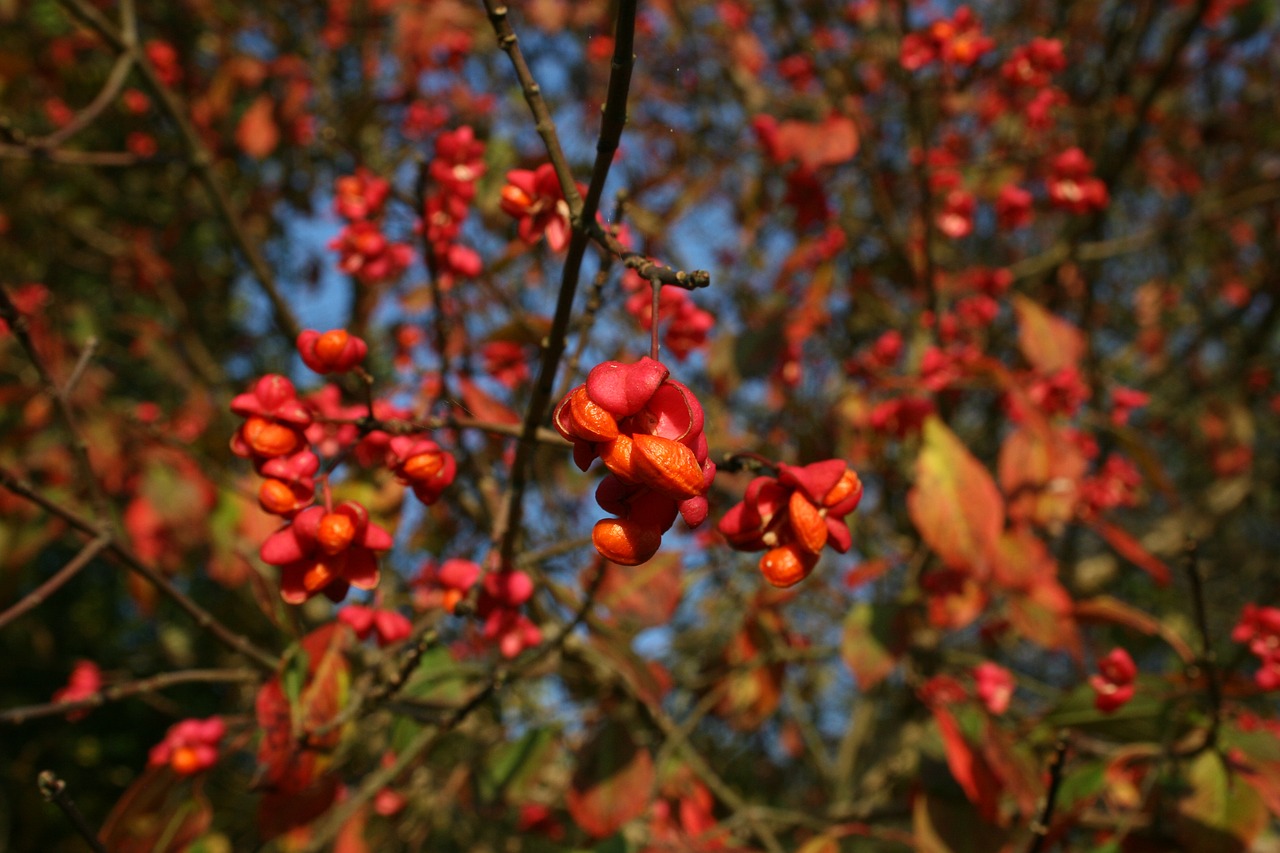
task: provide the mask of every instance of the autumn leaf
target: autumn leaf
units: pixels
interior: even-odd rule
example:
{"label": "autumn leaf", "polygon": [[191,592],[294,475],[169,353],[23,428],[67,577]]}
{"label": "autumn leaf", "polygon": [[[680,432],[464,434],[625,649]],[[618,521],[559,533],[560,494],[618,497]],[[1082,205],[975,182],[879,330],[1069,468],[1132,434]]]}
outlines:
{"label": "autumn leaf", "polygon": [[266,158],[275,150],[280,140],[280,132],[274,116],[274,102],[268,94],[261,94],[242,115],[235,132],[235,141],[245,154],[259,160]]}
{"label": "autumn leaf", "polygon": [[833,114],[821,123],[811,123],[792,120],[783,121],[778,125],[777,140],[779,151],[786,159],[796,158],[804,168],[813,171],[824,166],[837,165],[853,159],[859,149],[859,139],[856,126],[850,118]]}
{"label": "autumn leaf", "polygon": [[908,514],[923,539],[949,568],[970,572],[980,579],[988,577],[1004,522],[1003,501],[991,475],[937,416],[930,416],[923,424],[923,445],[916,463],[916,479],[907,497]]}
{"label": "autumn leaf", "polygon": [[894,629],[897,616],[896,608],[874,605],[868,602],[861,602],[854,605],[845,617],[840,649],[842,658],[854,675],[861,690],[866,691],[883,681],[895,667],[900,649]]}
{"label": "autumn leaf", "polygon": [[1183,849],[1206,853],[1240,853],[1251,848],[1252,843],[1268,822],[1268,812],[1262,799],[1254,788],[1237,775],[1232,775],[1220,754],[1210,750],[1202,752],[1187,767],[1185,781],[1190,787],[1189,794],[1179,800],[1172,827],[1174,836],[1182,843]]}
{"label": "autumn leaf", "polygon": [[212,809],[197,787],[177,776],[167,765],[147,768],[126,790],[108,816],[99,834],[99,839],[107,849],[121,853],[146,853],[183,850],[211,827],[213,814]]}
{"label": "autumn leaf", "polygon": [[611,835],[625,824],[648,810],[655,779],[654,765],[649,752],[634,741],[627,725],[615,720],[609,720],[600,727],[583,750],[569,790],[566,795],[566,805],[573,820],[592,837],[601,838]]}
{"label": "autumn leaf", "polygon": [[1087,471],[1087,462],[1077,445],[1069,440],[1062,428],[1035,429],[1024,426],[1012,431],[1001,445],[997,466],[999,482],[1008,502],[1008,511],[1011,521],[1027,521],[1052,529],[1060,528],[1074,517],[1081,479]]}
{"label": "autumn leaf", "polygon": [[1084,351],[1084,339],[1080,331],[1074,324],[1053,314],[1027,297],[1019,295],[1014,297],[1013,305],[1018,324],[1018,345],[1024,357],[1035,370],[1046,375],[1055,373],[1065,368],[1077,366]]}
{"label": "autumn leaf", "polygon": [[1158,585],[1167,586],[1171,579],[1170,570],[1164,562],[1150,552],[1133,536],[1118,526],[1101,519],[1094,519],[1091,523],[1092,528],[1122,557],[1149,574]]}
{"label": "autumn leaf", "polygon": [[519,424],[521,420],[519,415],[479,387],[474,381],[466,377],[461,377],[458,381],[463,408],[467,414],[480,420],[503,424]]}

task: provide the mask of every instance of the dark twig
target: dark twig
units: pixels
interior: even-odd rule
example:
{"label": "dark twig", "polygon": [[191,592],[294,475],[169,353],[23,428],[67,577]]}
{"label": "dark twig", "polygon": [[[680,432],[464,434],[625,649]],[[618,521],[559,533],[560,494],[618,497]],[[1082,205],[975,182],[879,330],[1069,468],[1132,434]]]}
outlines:
{"label": "dark twig", "polygon": [[59,807],[78,833],[86,842],[90,848],[98,853],[108,853],[107,848],[100,842],[80,811],[66,791],[66,783],[49,770],[44,770],[38,776],[37,783],[40,791],[47,801],[53,802]]}
{"label": "dark twig", "polygon": [[[276,279],[258,245],[254,242],[233,203],[230,194],[214,170],[214,157],[202,141],[178,96],[162,82],[137,41],[134,21],[127,13],[121,27],[115,26],[86,0],[57,0],[66,11],[96,33],[120,52],[129,56],[138,69],[144,83],[178,131],[188,163],[204,187],[214,207],[271,304],[276,323],[289,342],[295,341],[302,329],[279,289]],[[121,11],[132,10],[132,3],[124,3]]]}
{"label": "dark twig", "polygon": [[[237,634],[180,590],[161,572],[144,562],[128,548],[112,538],[105,551],[123,564],[126,568],[139,574],[155,586],[190,616],[199,627],[207,630],[225,646],[246,656],[263,669],[274,671],[280,662],[274,656],[259,648],[244,636]],[[97,538],[111,535],[75,512],[43,496],[32,486],[5,469],[0,468],[0,485],[32,502],[65,521],[83,534]]]}
{"label": "dark twig", "polygon": [[1204,676],[1210,707],[1210,720],[1203,742],[1195,751],[1213,748],[1216,744],[1220,722],[1222,701],[1222,691],[1215,653],[1211,644],[1203,585],[1198,557],[1198,547],[1195,539],[1189,538],[1184,546],[1184,568],[1190,583],[1196,623],[1201,642],[1201,651],[1188,674],[1193,678],[1201,674]]}
{"label": "dark twig", "polygon": [[316,826],[305,850],[314,851],[324,849],[350,817],[436,743],[442,736],[455,729],[473,712],[551,653],[562,648],[571,633],[583,622],[594,603],[594,597],[603,577],[603,558],[597,558],[594,564],[594,574],[582,603],[572,619],[561,627],[553,639],[541,645],[512,665],[500,665],[495,668],[487,682],[468,699],[452,711],[439,725],[426,728],[398,753],[394,764],[368,774],[360,786],[345,800],[330,811]]}
{"label": "dark twig", "polygon": [[110,537],[104,535],[96,538],[88,543],[69,561],[59,570],[36,588],[6,610],[0,613],[0,629],[41,604],[50,596],[73,578],[110,544]]}
{"label": "dark twig", "polygon": [[200,683],[243,683],[256,682],[261,679],[260,673],[249,669],[197,669],[170,672],[134,681],[113,685],[80,699],[40,704],[9,709],[0,713],[0,724],[20,725],[30,720],[50,716],[57,716],[97,707],[132,696],[149,694],[165,688],[181,684]]}
{"label": "dark twig", "polygon": [[8,323],[26,355],[36,370],[44,391],[52,397],[57,411],[69,438],[72,450],[89,493],[95,514],[100,523],[111,525],[110,507],[105,493],[93,469],[89,455],[87,442],[79,429],[67,395],[62,387],[55,381],[30,335],[27,319],[16,307],[6,290],[0,287],[0,318]]}
{"label": "dark twig", "polygon": [[1031,826],[1032,839],[1026,853],[1040,853],[1046,841],[1056,805],[1056,801],[1064,774],[1065,760],[1069,744],[1069,735],[1064,731],[1059,733],[1048,768],[1050,776],[1049,786],[1041,813],[1037,819]]}
{"label": "dark twig", "polygon": [[[493,540],[497,547],[494,568],[509,564],[513,555],[522,515],[527,472],[537,445],[537,430],[547,414],[556,375],[564,349],[582,262],[590,235],[584,223],[594,223],[604,185],[626,121],[626,104],[632,69],[636,0],[622,0],[618,7],[613,61],[595,163],[585,199],[576,206],[577,194],[570,175],[569,186],[564,186],[564,174],[560,180],[573,214],[573,233],[570,241],[551,329],[544,342],[538,376],[525,415],[511,470],[511,478],[493,533]],[[515,66],[554,164],[559,151],[549,113],[537,94],[538,90],[524,63],[504,7],[495,8],[491,0],[485,1],[500,42]]]}

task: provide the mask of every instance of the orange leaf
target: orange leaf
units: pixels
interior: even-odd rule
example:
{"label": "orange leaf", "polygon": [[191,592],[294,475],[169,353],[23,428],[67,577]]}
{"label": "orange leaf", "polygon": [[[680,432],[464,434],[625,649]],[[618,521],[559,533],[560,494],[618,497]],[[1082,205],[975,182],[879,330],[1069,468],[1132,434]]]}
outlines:
{"label": "orange leaf", "polygon": [[1055,578],[1049,577],[1037,581],[1033,586],[1010,597],[1008,611],[1010,623],[1025,638],[1047,649],[1065,649],[1078,659],[1081,657],[1079,634],[1073,617],[1073,602],[1068,592]]}
{"label": "orange leaf", "polygon": [[1154,617],[1132,606],[1110,596],[1102,595],[1074,603],[1075,619],[1080,622],[1108,623],[1118,625],[1149,636],[1160,636],[1169,644],[1184,662],[1190,663],[1196,659],[1197,655],[1181,636],[1167,628]]}
{"label": "orange leaf", "polygon": [[249,107],[242,116],[235,132],[235,141],[244,153],[256,159],[263,159],[271,154],[279,144],[280,134],[274,115],[274,102],[268,94],[261,94]]}
{"label": "orange leaf", "polygon": [[1171,581],[1170,569],[1161,560],[1151,553],[1133,536],[1119,527],[1101,519],[1095,519],[1091,522],[1093,528],[1111,547],[1119,555],[1149,574],[1158,585],[1165,586]]}
{"label": "orange leaf", "polygon": [[635,743],[626,724],[609,719],[594,735],[584,749],[566,797],[568,811],[579,827],[594,837],[601,838],[611,835],[625,824],[648,810],[655,778],[653,761],[648,751]]}
{"label": "orange leaf", "polygon": [[1019,295],[1014,297],[1014,308],[1018,323],[1018,344],[1024,356],[1034,369],[1043,374],[1051,374],[1068,367],[1077,365],[1084,351],[1084,339],[1078,328],[1068,321],[1051,313],[1038,304],[1026,297]]}
{"label": "orange leaf", "polygon": [[648,627],[664,624],[669,621],[681,599],[683,575],[680,555],[675,553],[661,553],[638,567],[625,567],[605,561],[601,569],[604,573],[596,598],[620,621],[628,625]]}
{"label": "orange leaf", "polygon": [[1053,528],[1061,527],[1074,516],[1080,481],[1087,469],[1087,462],[1078,447],[1067,439],[1062,429],[1054,428],[1040,430],[1021,427],[1011,433],[1002,444],[997,465],[999,483],[1008,501],[1009,518],[1013,521],[1029,521],[1041,526]]}
{"label": "orange leaf", "polygon": [[916,464],[916,479],[907,497],[908,512],[913,523],[924,540],[950,568],[970,572],[982,580],[988,576],[1004,523],[1003,501],[991,475],[939,418],[931,415],[923,425],[923,445]]}
{"label": "orange leaf", "polygon": [[480,420],[504,424],[519,424],[521,420],[520,416],[479,387],[469,377],[461,377],[458,381],[463,407],[468,414]]}
{"label": "orange leaf", "polygon": [[781,122],[778,127],[777,140],[779,151],[787,158],[795,157],[804,168],[812,171],[824,166],[841,164],[854,158],[859,148],[859,139],[855,124],[850,118],[832,115],[820,123],[810,123],[791,120]]}

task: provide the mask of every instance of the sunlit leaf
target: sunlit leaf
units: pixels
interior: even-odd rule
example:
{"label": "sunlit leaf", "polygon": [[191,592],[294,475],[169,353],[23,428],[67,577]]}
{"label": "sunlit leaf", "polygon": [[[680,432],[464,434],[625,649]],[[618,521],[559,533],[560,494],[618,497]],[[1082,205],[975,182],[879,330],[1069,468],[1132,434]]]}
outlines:
{"label": "sunlit leaf", "polygon": [[926,542],[950,568],[972,572],[980,578],[988,575],[1003,525],[1004,515],[1003,501],[990,473],[940,419],[931,415],[923,425],[923,444],[916,465],[916,479],[906,499],[911,520]]}
{"label": "sunlit leaf", "polygon": [[648,809],[655,778],[653,760],[646,749],[636,744],[627,725],[611,719],[600,727],[579,754],[579,762],[566,797],[566,804],[573,819],[586,833],[598,838],[608,836]]}

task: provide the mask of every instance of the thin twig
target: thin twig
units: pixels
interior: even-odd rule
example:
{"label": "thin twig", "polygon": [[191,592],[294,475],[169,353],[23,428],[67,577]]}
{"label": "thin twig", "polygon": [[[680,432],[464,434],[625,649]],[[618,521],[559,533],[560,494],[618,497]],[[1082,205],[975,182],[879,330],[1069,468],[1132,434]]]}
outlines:
{"label": "thin twig", "polygon": [[59,147],[73,136],[93,123],[101,113],[118,95],[128,77],[133,65],[132,55],[122,53],[117,58],[102,88],[94,99],[63,126],[54,132],[44,137],[32,138],[27,142],[31,147],[45,150]]}
{"label": "thin twig", "polygon": [[551,653],[561,648],[570,635],[586,617],[594,602],[596,592],[603,578],[603,558],[597,558],[594,564],[594,574],[581,606],[572,619],[561,627],[554,638],[533,650],[511,666],[500,665],[495,668],[487,682],[465,702],[457,707],[438,726],[425,729],[398,753],[395,762],[366,776],[360,787],[328,813],[314,829],[305,851],[324,850],[350,817],[434,745],[441,736],[455,729],[473,712]]}
{"label": "thin twig", "polygon": [[[253,644],[247,637],[237,634],[175,586],[169,579],[158,570],[142,561],[131,549],[112,539],[105,550],[129,569],[145,578],[189,615],[200,628],[206,629],[225,646],[247,657],[264,669],[273,671],[280,665],[277,658]],[[34,503],[67,522],[81,533],[95,538],[110,534],[72,510],[44,496],[32,486],[7,470],[0,467],[0,485]]]}
{"label": "thin twig", "polygon": [[492,533],[496,551],[491,569],[510,564],[521,524],[528,469],[537,446],[536,432],[546,416],[569,325],[581,267],[589,236],[584,224],[594,222],[603,188],[626,121],[626,105],[632,69],[636,0],[623,0],[618,4],[614,54],[596,159],[585,199],[577,206],[577,193],[570,174],[567,187],[561,169],[568,170],[555,136],[554,125],[518,48],[505,7],[495,7],[492,0],[484,0],[497,35],[515,67],[554,164],[558,158],[557,171],[572,212],[573,228],[550,332],[544,341],[538,376],[524,417],[508,487]]}
{"label": "thin twig", "polygon": [[88,490],[95,514],[101,524],[112,525],[109,502],[92,466],[88,451],[88,444],[78,427],[75,416],[63,388],[54,379],[30,335],[27,319],[17,308],[4,288],[0,288],[0,318],[7,322],[28,358],[36,370],[44,391],[52,397],[57,411],[69,438],[72,450]]}
{"label": "thin twig", "polygon": [[66,791],[66,783],[50,770],[44,770],[38,775],[37,782],[40,791],[46,800],[55,803],[69,820],[76,831],[96,853],[108,853],[107,848],[100,842],[80,811]]}
{"label": "thin twig", "polygon": [[[162,82],[134,36],[136,25],[127,15],[122,27],[116,27],[86,0],[57,0],[67,11],[122,53],[130,56],[137,67],[144,83],[177,128],[190,166],[204,187],[219,217],[230,232],[233,240],[271,304],[276,324],[291,344],[303,330],[279,289],[276,279],[260,249],[253,240],[232,203],[230,195],[214,170],[214,157],[201,140],[178,96]],[[124,3],[122,13],[131,12],[133,3]]]}
{"label": "thin twig", "polygon": [[1211,643],[1206,606],[1196,540],[1189,537],[1184,547],[1184,568],[1190,583],[1196,623],[1201,642],[1201,650],[1192,669],[1191,675],[1204,674],[1208,696],[1210,719],[1202,744],[1197,747],[1196,753],[1216,746],[1220,722],[1222,703],[1222,692],[1216,657]]}
{"label": "thin twig", "polygon": [[1048,767],[1050,778],[1045,801],[1039,817],[1031,826],[1032,839],[1026,853],[1040,853],[1047,838],[1056,804],[1056,800],[1064,774],[1065,759],[1069,744],[1068,734],[1064,731],[1058,735],[1053,754]]}
{"label": "thin twig", "polygon": [[103,535],[92,540],[82,547],[80,551],[59,570],[36,588],[6,610],[0,613],[0,629],[41,604],[50,596],[73,578],[111,543],[110,537]]}
{"label": "thin twig", "polygon": [[261,674],[251,669],[198,669],[171,672],[110,686],[79,699],[33,705],[14,708],[0,712],[0,724],[20,725],[30,720],[50,716],[57,716],[97,707],[132,696],[148,694],[162,689],[181,684],[202,683],[242,683],[257,682],[261,680]]}

